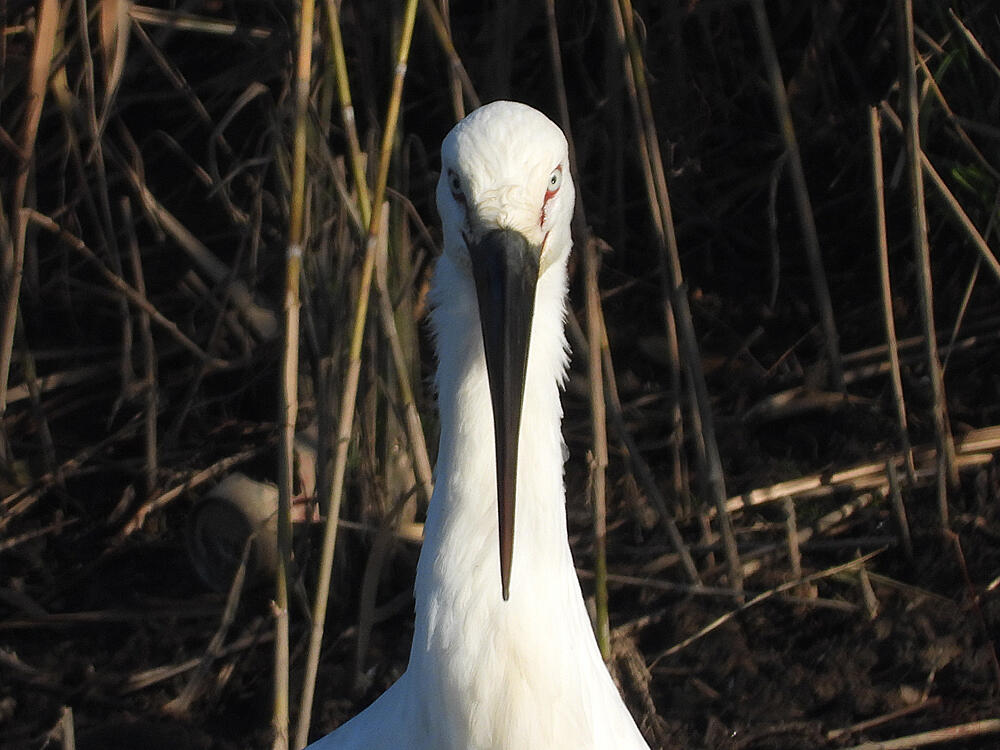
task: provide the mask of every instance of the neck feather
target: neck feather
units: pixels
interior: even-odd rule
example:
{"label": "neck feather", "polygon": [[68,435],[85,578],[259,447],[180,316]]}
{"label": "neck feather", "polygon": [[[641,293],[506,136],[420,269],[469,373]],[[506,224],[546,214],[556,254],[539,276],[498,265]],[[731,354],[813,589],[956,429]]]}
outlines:
{"label": "neck feather", "polygon": [[[474,283],[470,275],[444,255],[439,261],[432,289],[433,318],[439,364],[436,380],[441,422],[436,488],[425,528],[425,546],[418,574],[418,601],[426,586],[439,591],[442,579],[434,573],[435,587],[430,587],[430,554],[448,566],[448,580],[464,586],[475,585],[484,598],[499,597],[499,576],[495,456],[492,412]],[[567,353],[564,329],[566,273],[564,261],[548,269],[538,281],[521,422],[511,595],[514,600],[518,587],[525,589],[538,572],[571,565],[566,534],[560,387],[566,371]],[[483,576],[473,585],[466,576]]]}
{"label": "neck feather", "polygon": [[[609,677],[594,640],[567,539],[559,388],[567,366],[564,320],[566,270],[564,261],[548,269],[538,281],[522,414],[510,600],[501,598],[493,422],[474,284],[471,278],[443,255],[435,274],[432,302],[439,363],[437,382],[441,415],[441,434],[434,494],[428,512],[415,589],[416,615],[413,643],[406,678],[414,716],[429,739],[428,748],[509,748],[542,747],[561,750],[618,746],[620,738],[638,734]],[[540,706],[550,713],[548,721],[536,722]]]}

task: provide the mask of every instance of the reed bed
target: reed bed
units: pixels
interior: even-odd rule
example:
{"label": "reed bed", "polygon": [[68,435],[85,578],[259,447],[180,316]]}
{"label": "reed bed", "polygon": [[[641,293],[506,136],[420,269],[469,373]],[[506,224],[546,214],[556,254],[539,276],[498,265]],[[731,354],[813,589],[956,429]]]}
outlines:
{"label": "reed bed", "polygon": [[[274,3],[0,2],[0,743],[5,747],[126,747],[130,741],[197,747],[301,747],[363,707],[401,672],[408,652],[412,582],[437,439],[426,294],[440,235],[433,200],[440,140],[455,121],[482,102],[511,97],[545,110],[568,134],[579,193],[568,329],[574,355],[565,397],[571,539],[603,652],[654,748],[994,746],[1000,713],[999,631],[1000,273],[1000,16],[990,0],[852,2],[760,0],[457,3],[450,0]],[[274,511],[244,532],[209,499],[235,475],[274,501]]]}

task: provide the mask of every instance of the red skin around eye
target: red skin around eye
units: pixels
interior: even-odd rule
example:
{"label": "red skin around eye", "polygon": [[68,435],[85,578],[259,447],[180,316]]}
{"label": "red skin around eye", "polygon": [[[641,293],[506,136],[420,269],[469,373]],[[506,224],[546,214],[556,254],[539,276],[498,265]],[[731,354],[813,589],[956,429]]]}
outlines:
{"label": "red skin around eye", "polygon": [[[544,225],[546,215],[545,211],[548,201],[558,192],[559,188],[552,190],[547,190],[545,194],[539,224],[540,226]],[[562,171],[562,166],[560,165],[555,170],[561,173]]]}

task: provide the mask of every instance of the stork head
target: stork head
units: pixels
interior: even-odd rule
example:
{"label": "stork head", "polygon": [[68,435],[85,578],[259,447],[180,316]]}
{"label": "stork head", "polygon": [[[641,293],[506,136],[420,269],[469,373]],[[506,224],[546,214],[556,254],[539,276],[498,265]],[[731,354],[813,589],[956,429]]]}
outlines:
{"label": "stork head", "polygon": [[493,411],[496,454],[502,597],[508,599],[512,556],[519,430],[537,279],[568,255],[571,245],[570,225],[576,195],[569,167],[567,142],[560,128],[539,111],[520,103],[499,100],[476,109],[453,128],[442,143],[442,169],[437,188],[437,203],[443,226],[445,252],[458,268],[467,269],[475,281]]}

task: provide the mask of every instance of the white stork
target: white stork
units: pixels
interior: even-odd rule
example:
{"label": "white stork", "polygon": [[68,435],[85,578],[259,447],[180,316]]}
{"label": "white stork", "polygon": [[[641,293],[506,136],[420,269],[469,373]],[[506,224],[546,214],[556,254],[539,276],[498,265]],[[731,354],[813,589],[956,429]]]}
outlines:
{"label": "white stork", "polygon": [[574,194],[566,140],[560,128],[537,110],[520,103],[499,101],[481,107],[459,122],[444,139],[436,202],[443,222],[444,251],[437,264],[431,294],[441,429],[435,488],[428,512],[415,586],[416,620],[409,665],[402,677],[364,712],[311,746],[311,750],[649,750],[602,661],[577,579],[567,536],[559,388],[565,378],[568,356],[564,325]]}

